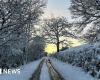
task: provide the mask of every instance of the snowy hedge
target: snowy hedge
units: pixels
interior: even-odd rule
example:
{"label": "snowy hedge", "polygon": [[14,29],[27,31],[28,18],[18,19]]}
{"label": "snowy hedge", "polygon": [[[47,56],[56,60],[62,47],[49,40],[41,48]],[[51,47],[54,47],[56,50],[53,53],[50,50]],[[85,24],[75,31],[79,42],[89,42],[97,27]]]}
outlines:
{"label": "snowy hedge", "polygon": [[63,61],[71,64],[75,66],[81,67],[87,72],[91,74],[92,76],[100,78],[100,43],[96,43],[92,44],[87,44],[77,47],[68,49],[64,51],[59,52],[59,53],[54,55],[55,57]]}

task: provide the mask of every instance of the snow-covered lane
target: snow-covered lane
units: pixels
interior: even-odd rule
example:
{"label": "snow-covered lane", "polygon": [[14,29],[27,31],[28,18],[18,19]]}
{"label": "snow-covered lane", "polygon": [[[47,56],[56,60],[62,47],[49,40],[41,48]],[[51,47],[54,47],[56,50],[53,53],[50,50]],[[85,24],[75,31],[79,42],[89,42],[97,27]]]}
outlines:
{"label": "snow-covered lane", "polygon": [[4,75],[0,75],[0,80],[29,80],[32,75],[37,68],[39,64],[41,61],[42,60],[37,60],[39,61],[35,61],[21,67],[20,68],[20,74],[15,74],[9,75],[11,74]]}
{"label": "snow-covered lane", "polygon": [[43,66],[41,70],[40,80],[51,80],[50,77],[49,73],[48,68],[45,62],[44,62]]}
{"label": "snow-covered lane", "polygon": [[83,69],[73,66],[72,66],[69,64],[67,64],[57,60],[58,59],[51,59],[52,63],[55,68],[62,76],[65,80],[94,80],[91,76],[83,71],[81,70]]}

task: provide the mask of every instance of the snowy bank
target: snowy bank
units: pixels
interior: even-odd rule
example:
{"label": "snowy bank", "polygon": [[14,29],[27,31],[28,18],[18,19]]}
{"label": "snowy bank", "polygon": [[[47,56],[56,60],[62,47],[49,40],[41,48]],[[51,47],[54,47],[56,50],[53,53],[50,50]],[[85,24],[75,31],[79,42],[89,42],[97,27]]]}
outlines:
{"label": "snowy bank", "polygon": [[55,68],[62,76],[63,78],[64,76],[65,80],[94,80],[94,78],[93,78],[88,74],[81,70],[83,69],[76,67],[69,64],[64,63],[55,59],[51,59],[52,62],[54,67],[55,67]]}

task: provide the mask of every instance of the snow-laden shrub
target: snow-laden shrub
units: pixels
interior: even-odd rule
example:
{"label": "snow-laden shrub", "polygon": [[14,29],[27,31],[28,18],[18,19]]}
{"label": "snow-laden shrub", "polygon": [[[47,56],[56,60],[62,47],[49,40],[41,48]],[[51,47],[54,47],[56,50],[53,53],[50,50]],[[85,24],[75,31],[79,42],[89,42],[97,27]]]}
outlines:
{"label": "snow-laden shrub", "polygon": [[87,44],[86,46],[86,44],[82,46],[77,47],[68,49],[64,51],[59,52],[59,53],[54,55],[54,57],[55,57],[63,61],[71,64],[75,66],[81,67],[87,72],[93,76],[96,77],[100,78],[100,73],[99,75],[100,71],[100,44],[99,43],[96,43],[92,44]]}

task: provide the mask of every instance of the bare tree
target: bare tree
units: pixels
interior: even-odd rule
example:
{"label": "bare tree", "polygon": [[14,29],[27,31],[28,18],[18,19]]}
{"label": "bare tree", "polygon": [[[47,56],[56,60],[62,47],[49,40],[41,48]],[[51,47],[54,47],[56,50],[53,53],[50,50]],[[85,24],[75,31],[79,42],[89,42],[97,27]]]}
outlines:
{"label": "bare tree", "polygon": [[59,52],[59,48],[61,43],[65,42],[65,40],[60,40],[60,38],[66,36],[66,37],[73,36],[73,35],[69,30],[70,27],[71,29],[71,24],[69,23],[68,22],[66,18],[62,17],[57,17],[59,18],[52,18],[44,21],[44,23],[43,27],[44,25],[43,29],[44,27],[45,37],[50,44],[50,42],[56,44],[57,48],[57,52]]}

